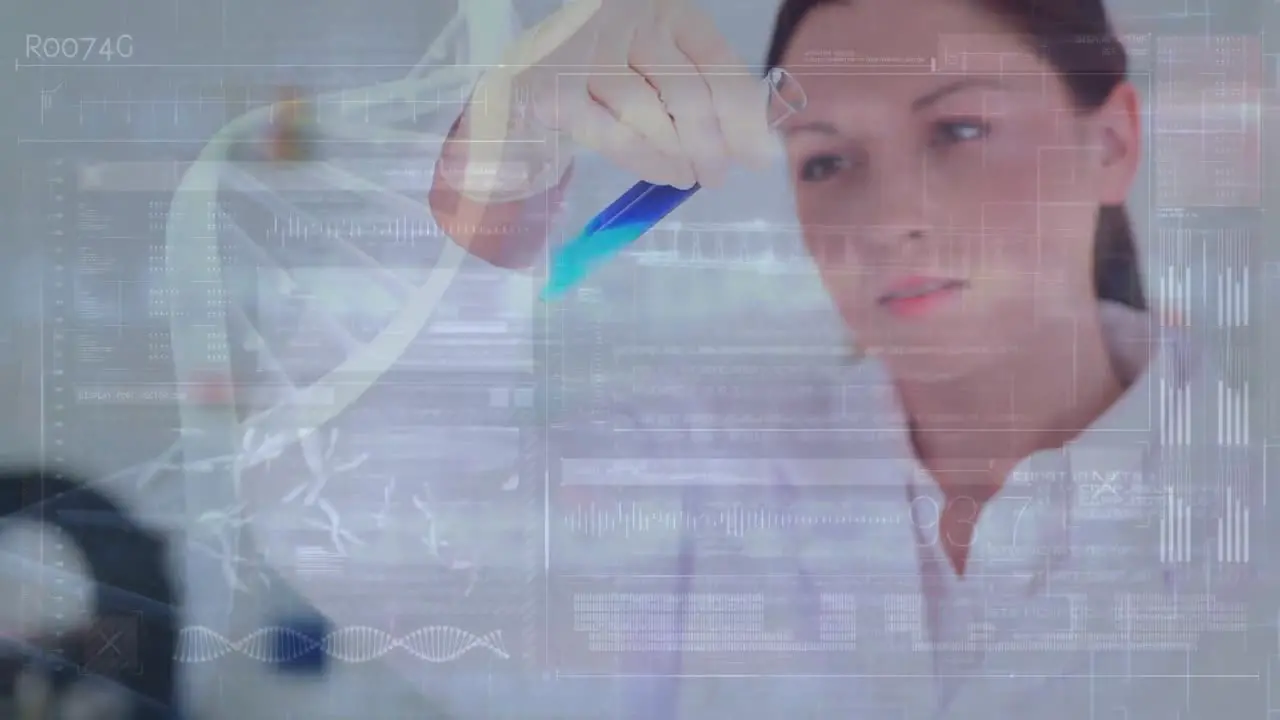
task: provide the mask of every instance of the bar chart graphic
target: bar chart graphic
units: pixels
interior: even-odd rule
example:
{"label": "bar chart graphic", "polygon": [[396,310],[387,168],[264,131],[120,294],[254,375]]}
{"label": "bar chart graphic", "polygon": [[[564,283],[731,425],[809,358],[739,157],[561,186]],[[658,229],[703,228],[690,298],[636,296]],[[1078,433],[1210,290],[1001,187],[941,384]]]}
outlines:
{"label": "bar chart graphic", "polygon": [[1192,315],[1192,276],[1189,264],[1180,269],[1170,264],[1159,279],[1160,294],[1163,301],[1160,307],[1160,322],[1163,327],[1176,327],[1188,324]]}
{"label": "bar chart graphic", "polygon": [[1160,558],[1162,563],[1170,564],[1189,563],[1191,559],[1191,509],[1182,498],[1177,495],[1173,489],[1169,489],[1166,496],[1166,505],[1159,524],[1160,538]]}
{"label": "bar chart graphic", "polygon": [[1219,327],[1228,328],[1246,327],[1249,323],[1249,284],[1248,269],[1230,268],[1218,273],[1217,282],[1217,323]]}
{"label": "bar chart graphic", "polygon": [[1217,524],[1217,559],[1220,564],[1241,564],[1249,562],[1250,554],[1250,526],[1249,509],[1240,498],[1235,496],[1229,487],[1226,491],[1226,500],[1224,510]]}
{"label": "bar chart graphic", "polygon": [[1250,423],[1249,418],[1249,383],[1242,383],[1239,389],[1234,388],[1219,379],[1217,390],[1217,432],[1218,444],[1224,446],[1244,446],[1249,444]]}
{"label": "bar chart graphic", "polygon": [[1191,387],[1185,384],[1176,386],[1162,379],[1159,386],[1160,401],[1161,437],[1162,445],[1191,445]]}

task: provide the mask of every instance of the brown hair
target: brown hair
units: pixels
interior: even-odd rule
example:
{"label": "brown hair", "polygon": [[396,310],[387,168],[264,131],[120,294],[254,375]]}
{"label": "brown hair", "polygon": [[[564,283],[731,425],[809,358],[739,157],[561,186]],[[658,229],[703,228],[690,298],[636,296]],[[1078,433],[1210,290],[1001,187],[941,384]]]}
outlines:
{"label": "brown hair", "polygon": [[[1107,101],[1116,87],[1127,79],[1128,69],[1127,53],[1115,33],[1101,0],[972,0],[1025,36],[1034,52],[1059,71],[1078,108],[1083,112],[1096,110]],[[1127,211],[1122,205],[1102,207],[1095,235],[1094,256],[1094,277],[1098,299],[1122,303],[1138,310],[1147,309],[1135,239]],[[845,0],[783,0],[777,16],[766,63],[766,71],[779,66],[796,30],[811,10],[824,5],[849,2]]]}

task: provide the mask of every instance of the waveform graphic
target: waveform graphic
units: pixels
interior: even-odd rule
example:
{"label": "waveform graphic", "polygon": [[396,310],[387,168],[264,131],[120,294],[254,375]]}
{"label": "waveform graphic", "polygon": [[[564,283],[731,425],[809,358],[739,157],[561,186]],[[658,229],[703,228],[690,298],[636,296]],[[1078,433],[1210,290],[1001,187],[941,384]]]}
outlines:
{"label": "waveform graphic", "polygon": [[109,226],[108,219],[102,211],[95,208],[85,207],[82,205],[78,211],[77,220],[77,229],[83,232],[99,232],[107,230]]}
{"label": "waveform graphic", "polygon": [[1185,563],[1191,561],[1191,509],[1171,488],[1167,493],[1165,510],[1160,520],[1160,558],[1162,563]]}
{"label": "waveform graphic", "polygon": [[750,532],[803,527],[812,528],[881,524],[893,521],[887,518],[836,513],[799,514],[735,505],[721,510],[698,512],[644,508],[640,503],[619,503],[613,506],[598,506],[594,503],[579,507],[562,518],[562,525],[570,532],[597,537],[620,532],[626,537],[652,532],[699,531],[721,533],[728,536],[740,538]]}
{"label": "waveform graphic", "polygon": [[1190,386],[1173,387],[1167,381],[1161,380],[1159,389],[1160,405],[1160,418],[1161,440],[1164,445],[1191,445],[1191,397]]}
{"label": "waveform graphic", "polygon": [[1217,391],[1217,407],[1218,423],[1217,432],[1219,445],[1230,446],[1243,446],[1249,444],[1249,404],[1248,383],[1238,390],[1227,385],[1219,379]]}
{"label": "waveform graphic", "polygon": [[484,649],[501,659],[509,659],[510,655],[503,645],[500,629],[479,636],[452,626],[426,626],[399,638],[373,627],[353,626],[339,629],[319,639],[286,627],[264,627],[238,640],[232,640],[205,626],[190,626],[180,631],[174,660],[188,664],[210,662],[235,652],[265,663],[285,663],[319,649],[329,656],[347,663],[370,662],[399,648],[427,662],[439,664],[455,661],[473,650]]}
{"label": "waveform graphic", "polygon": [[1226,492],[1226,501],[1223,517],[1219,518],[1217,525],[1217,558],[1219,563],[1230,564],[1248,563],[1250,555],[1249,537],[1250,527],[1249,510],[1239,498],[1235,498],[1230,488]]}
{"label": "waveform graphic", "polygon": [[283,219],[278,217],[273,220],[273,232],[277,237],[307,240],[318,238],[335,240],[368,237],[381,238],[392,237],[397,239],[436,238],[443,236],[443,229],[434,222],[422,220],[411,220],[404,218],[385,219],[347,220],[328,222],[313,221],[291,216]]}
{"label": "waveform graphic", "polygon": [[341,573],[344,559],[343,555],[327,548],[315,546],[305,546],[295,549],[295,566],[300,574],[308,576],[326,575],[331,576]]}
{"label": "waveform graphic", "polygon": [[1228,267],[1227,271],[1218,273],[1218,298],[1217,319],[1219,327],[1246,327],[1249,323],[1249,279],[1247,270],[1243,271]]}

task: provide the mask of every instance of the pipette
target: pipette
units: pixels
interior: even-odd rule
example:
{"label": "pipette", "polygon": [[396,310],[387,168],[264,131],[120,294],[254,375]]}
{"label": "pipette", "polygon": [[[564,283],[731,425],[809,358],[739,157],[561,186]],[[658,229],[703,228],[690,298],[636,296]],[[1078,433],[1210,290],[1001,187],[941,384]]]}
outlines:
{"label": "pipette", "polygon": [[[583,281],[590,272],[635,241],[695,194],[701,187],[697,184],[685,189],[642,181],[635,184],[589,221],[580,233],[554,253],[548,272],[548,280],[541,293],[543,300],[559,297]],[[783,121],[804,109],[808,98],[793,76],[782,68],[772,68],[763,80],[769,90],[769,126],[776,129]]]}

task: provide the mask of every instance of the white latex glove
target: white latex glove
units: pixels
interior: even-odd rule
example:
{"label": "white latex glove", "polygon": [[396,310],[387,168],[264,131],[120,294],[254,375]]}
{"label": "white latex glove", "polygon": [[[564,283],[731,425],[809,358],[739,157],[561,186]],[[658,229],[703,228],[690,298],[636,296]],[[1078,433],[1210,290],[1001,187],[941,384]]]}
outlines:
{"label": "white latex glove", "polygon": [[682,187],[719,184],[734,161],[761,168],[768,163],[776,147],[767,123],[767,89],[740,62],[708,16],[687,0],[572,0],[559,11],[518,38],[506,54],[504,65],[483,75],[466,115],[467,137],[475,142],[468,150],[467,187],[478,188],[505,162],[547,153],[550,132],[603,155],[645,181]]}

